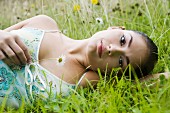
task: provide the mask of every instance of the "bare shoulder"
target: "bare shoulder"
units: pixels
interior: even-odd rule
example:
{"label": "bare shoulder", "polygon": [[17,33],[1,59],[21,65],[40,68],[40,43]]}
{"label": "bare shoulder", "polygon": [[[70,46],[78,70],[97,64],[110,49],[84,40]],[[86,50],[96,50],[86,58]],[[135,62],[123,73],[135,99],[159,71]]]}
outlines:
{"label": "bare shoulder", "polygon": [[54,19],[46,15],[39,15],[34,17],[33,17],[29,19],[29,23],[24,26],[25,27],[31,27],[43,29],[48,30],[53,30],[54,28],[54,30],[58,29],[57,23],[56,23]]}
{"label": "bare shoulder", "polygon": [[96,72],[92,71],[89,71],[85,73],[85,75],[80,83],[81,86],[86,87],[90,84],[94,86],[95,85],[96,85],[99,80],[99,76]]}

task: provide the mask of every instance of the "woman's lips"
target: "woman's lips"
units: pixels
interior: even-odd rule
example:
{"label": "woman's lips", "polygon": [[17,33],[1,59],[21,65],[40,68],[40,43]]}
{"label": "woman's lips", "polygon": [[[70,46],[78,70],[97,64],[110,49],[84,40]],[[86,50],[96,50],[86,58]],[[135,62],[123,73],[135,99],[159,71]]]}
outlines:
{"label": "woman's lips", "polygon": [[103,50],[103,44],[102,39],[98,48],[98,53],[100,58],[101,58]]}

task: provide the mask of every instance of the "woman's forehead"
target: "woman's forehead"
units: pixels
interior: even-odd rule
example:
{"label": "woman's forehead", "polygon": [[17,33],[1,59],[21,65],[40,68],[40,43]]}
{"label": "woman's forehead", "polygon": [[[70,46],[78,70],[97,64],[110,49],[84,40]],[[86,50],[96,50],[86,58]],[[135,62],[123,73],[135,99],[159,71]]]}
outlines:
{"label": "woman's forehead", "polygon": [[128,33],[132,35],[138,35],[139,37],[139,34],[131,30],[122,30],[123,33]]}
{"label": "woman's forehead", "polygon": [[129,53],[129,58],[131,62],[129,63],[137,65],[141,65],[147,60],[149,53],[148,55],[149,51],[148,48],[143,36],[139,34],[132,31],[128,31],[131,35],[133,38],[133,39],[130,49],[129,47],[129,51],[128,55]]}

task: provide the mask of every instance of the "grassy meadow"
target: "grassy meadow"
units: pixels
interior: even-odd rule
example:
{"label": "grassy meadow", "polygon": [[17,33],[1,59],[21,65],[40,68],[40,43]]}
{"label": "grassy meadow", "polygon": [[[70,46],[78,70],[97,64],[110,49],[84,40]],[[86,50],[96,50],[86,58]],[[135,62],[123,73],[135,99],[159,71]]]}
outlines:
{"label": "grassy meadow", "polygon": [[[101,0],[97,3],[98,0],[28,0],[0,0],[0,29],[3,29],[18,22],[36,15],[43,14],[47,15],[55,19],[59,27],[64,34],[72,38],[77,39],[82,39],[87,38],[94,34],[97,31],[106,29],[110,26],[124,26],[128,29],[141,31],[145,33],[155,42],[159,49],[159,59],[152,73],[157,73],[161,72],[170,71],[170,0]],[[39,99],[33,103],[33,106],[24,104],[20,108],[16,110],[11,108],[4,108],[4,103],[0,108],[0,112],[30,112],[37,113],[41,112],[46,113],[46,112],[73,113],[143,113],[170,113],[170,80],[166,80],[162,75],[160,83],[153,86],[142,84],[152,84],[156,80],[151,80],[145,83],[141,83],[137,82],[135,84],[130,80],[123,77],[119,79],[111,73],[110,78],[115,79],[113,83],[109,81],[111,80],[101,79],[97,86],[97,90],[90,87],[84,89],[80,88],[75,91],[67,97],[62,97],[59,95],[54,99],[48,99],[48,101],[44,101],[43,99]]]}

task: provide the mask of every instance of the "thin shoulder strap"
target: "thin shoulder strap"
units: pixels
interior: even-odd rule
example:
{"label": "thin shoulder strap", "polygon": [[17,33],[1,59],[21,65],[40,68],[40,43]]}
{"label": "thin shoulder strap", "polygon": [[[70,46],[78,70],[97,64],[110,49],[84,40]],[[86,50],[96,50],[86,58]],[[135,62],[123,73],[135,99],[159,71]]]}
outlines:
{"label": "thin shoulder strap", "polygon": [[57,32],[61,33],[61,31],[59,30],[46,30],[38,28],[29,27],[25,27],[21,29],[31,29],[38,30],[48,33],[53,32]]}
{"label": "thin shoulder strap", "polygon": [[61,33],[61,31],[59,30],[43,30],[44,32],[49,33],[57,32]]}
{"label": "thin shoulder strap", "polygon": [[84,77],[85,77],[86,73],[84,73],[79,80],[77,84],[78,86],[80,84]]}

